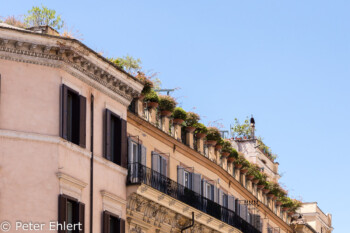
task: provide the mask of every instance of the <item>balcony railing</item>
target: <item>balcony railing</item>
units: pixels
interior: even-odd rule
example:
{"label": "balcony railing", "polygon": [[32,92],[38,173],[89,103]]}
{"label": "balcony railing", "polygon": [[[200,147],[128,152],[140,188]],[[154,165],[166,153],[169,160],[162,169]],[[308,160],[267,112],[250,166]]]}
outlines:
{"label": "balcony railing", "polygon": [[197,193],[185,187],[163,175],[138,163],[128,164],[128,173],[127,184],[144,184],[150,186],[155,189],[192,207],[203,212],[236,228],[245,233],[260,233],[260,223],[255,227],[247,222],[243,219],[237,214],[233,211],[220,205],[213,201],[208,199]]}

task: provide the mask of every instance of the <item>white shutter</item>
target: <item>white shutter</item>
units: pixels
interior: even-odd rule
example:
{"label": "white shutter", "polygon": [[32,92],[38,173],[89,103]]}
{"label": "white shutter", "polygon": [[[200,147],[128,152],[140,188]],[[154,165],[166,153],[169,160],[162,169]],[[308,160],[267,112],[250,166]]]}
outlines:
{"label": "white shutter", "polygon": [[160,162],[162,163],[161,166],[161,170],[162,168],[161,173],[162,175],[167,177],[167,160],[164,158],[160,156]]}
{"label": "white shutter", "polygon": [[130,164],[134,163],[133,152],[133,147],[131,138],[129,136],[128,141],[128,163]]}
{"label": "white shutter", "polygon": [[211,186],[213,187],[213,192],[214,194],[212,200],[217,203],[218,203],[219,199],[218,198],[218,189],[215,185]]}
{"label": "white shutter", "polygon": [[223,192],[220,188],[218,191],[218,204],[221,204],[219,205],[224,206],[223,199]]}
{"label": "white shutter", "polygon": [[147,148],[145,146],[141,145],[141,151],[140,149],[141,153],[141,164],[145,166],[146,166],[147,162],[146,164],[147,158]]}
{"label": "white shutter", "polygon": [[184,171],[183,166],[182,168],[179,164],[177,167],[177,182],[183,186],[184,186]]}
{"label": "white shutter", "polygon": [[193,173],[192,176],[192,190],[197,193],[200,194],[201,194],[201,175],[196,173]]}
{"label": "white shutter", "polygon": [[228,196],[228,209],[232,210],[230,211],[235,211],[235,198],[233,196],[229,195]]}
{"label": "white shutter", "polygon": [[159,161],[158,163],[159,159],[159,155],[155,153],[152,153],[152,169],[157,172],[159,172]]}

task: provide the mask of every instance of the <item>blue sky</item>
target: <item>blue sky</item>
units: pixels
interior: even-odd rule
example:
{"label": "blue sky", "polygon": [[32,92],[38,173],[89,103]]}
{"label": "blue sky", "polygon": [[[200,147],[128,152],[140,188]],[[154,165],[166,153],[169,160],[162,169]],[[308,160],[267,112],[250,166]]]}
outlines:
{"label": "blue sky", "polygon": [[233,1],[211,1],[207,0],[195,1],[143,1],[139,0],[123,1],[32,1],[16,0],[1,4],[0,12],[2,16],[23,14],[34,5],[43,4],[56,10],[62,17],[70,29],[79,30],[85,44],[108,57],[115,57],[129,54],[142,60],[144,69],[158,72],[164,88],[180,88],[173,95],[184,109],[198,112],[202,117],[204,123],[219,121],[227,130],[237,116],[242,122],[246,116],[255,115],[257,132],[279,157],[280,171],[283,175],[281,181],[290,192],[292,197],[299,197],[308,202],[317,201],[322,211],[333,213],[335,233],[348,232],[349,187],[348,174],[350,162],[348,148],[349,117],[350,34],[350,2],[337,0],[327,1],[322,0],[294,1],[269,0]]}

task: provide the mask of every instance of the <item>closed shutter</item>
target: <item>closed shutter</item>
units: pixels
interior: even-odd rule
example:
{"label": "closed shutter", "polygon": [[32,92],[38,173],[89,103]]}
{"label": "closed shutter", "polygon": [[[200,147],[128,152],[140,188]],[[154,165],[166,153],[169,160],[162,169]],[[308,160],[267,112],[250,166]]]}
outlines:
{"label": "closed shutter", "polygon": [[124,219],[120,219],[120,233],[125,233],[125,220]]}
{"label": "closed shutter", "polygon": [[146,166],[147,158],[147,148],[145,146],[141,145],[141,164],[144,166]]}
{"label": "closed shutter", "polygon": [[239,199],[236,199],[235,202],[235,210],[237,211],[235,211],[239,216],[240,214],[240,208]]}
{"label": "closed shutter", "polygon": [[109,233],[110,225],[110,214],[106,211],[104,211],[103,214],[103,233]]}
{"label": "closed shutter", "polygon": [[84,203],[79,203],[79,217],[78,215],[79,222],[81,225],[81,227],[79,231],[80,233],[84,233],[85,231],[85,207]]}
{"label": "closed shutter", "polygon": [[68,106],[67,108],[68,103],[67,98],[68,100],[68,88],[66,85],[62,85],[61,92],[61,118],[60,116],[61,122],[61,137],[67,140],[68,140],[68,131],[67,133],[68,125],[68,121],[67,123],[68,117]]}
{"label": "closed shutter", "polygon": [[158,163],[159,159],[159,155],[155,153],[152,153],[152,170],[157,171],[155,172],[159,172],[159,165],[158,167],[159,161]]}
{"label": "closed shutter", "polygon": [[182,168],[179,164],[177,167],[177,181],[180,185],[184,186],[184,171],[183,166]]}
{"label": "closed shutter", "polygon": [[104,124],[105,132],[104,152],[104,155],[107,160],[111,160],[111,112],[107,109],[106,108],[105,115],[105,120]]}
{"label": "closed shutter", "polygon": [[228,209],[232,210],[230,211],[235,211],[235,200],[234,196],[228,195]]}
{"label": "closed shutter", "polygon": [[[65,224],[63,223],[67,222],[67,198],[63,195],[59,195],[59,199],[58,204],[59,202],[58,207],[59,205],[58,222],[61,224]],[[60,230],[57,232],[61,233],[65,233],[67,231],[63,230]]]}
{"label": "closed shutter", "polygon": [[202,183],[201,188],[202,188],[202,192],[201,192],[203,197],[207,198],[206,185],[206,181],[204,178],[201,183]]}
{"label": "closed shutter", "polygon": [[127,168],[127,121],[126,121],[123,119],[121,119],[121,143],[120,147],[121,153],[120,151],[121,161],[121,166],[125,168]]}
{"label": "closed shutter", "polygon": [[201,175],[196,173],[192,173],[192,190],[197,193],[200,194],[201,194]]}
{"label": "closed shutter", "polygon": [[86,98],[82,96],[78,96],[80,97],[79,107],[80,105],[79,119],[80,117],[79,126],[79,145],[84,148],[86,147]]}

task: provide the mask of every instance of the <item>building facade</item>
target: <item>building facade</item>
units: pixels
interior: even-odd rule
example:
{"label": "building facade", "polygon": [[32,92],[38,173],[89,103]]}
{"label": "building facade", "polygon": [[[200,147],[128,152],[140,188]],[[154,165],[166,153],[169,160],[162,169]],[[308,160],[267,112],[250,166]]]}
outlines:
{"label": "building facade", "polygon": [[[13,229],[22,230],[26,223],[42,223],[42,231],[55,230],[59,232],[133,232],[138,233],[165,232],[197,232],[290,233],[295,231],[292,222],[293,218],[284,211],[238,169],[221,157],[220,151],[205,143],[204,138],[196,138],[193,132],[183,130],[180,125],[173,123],[170,117],[160,116],[156,108],[151,108],[139,97],[144,83],[121,70],[77,40],[61,37],[46,30],[23,30],[0,23],[0,221],[7,220]],[[232,140],[232,144],[250,161],[261,165],[274,181],[279,181],[278,166],[257,149],[255,140]],[[67,229],[68,225],[76,228]]]}

